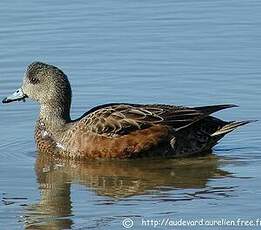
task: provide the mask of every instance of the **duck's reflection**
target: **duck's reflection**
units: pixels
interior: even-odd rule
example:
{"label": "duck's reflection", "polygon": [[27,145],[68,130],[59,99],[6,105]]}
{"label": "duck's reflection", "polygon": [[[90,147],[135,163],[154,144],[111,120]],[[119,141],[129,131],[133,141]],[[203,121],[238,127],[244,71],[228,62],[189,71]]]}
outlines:
{"label": "duck's reflection", "polygon": [[36,162],[36,172],[39,185],[40,195],[40,203],[27,207],[26,214],[26,223],[27,229],[70,229],[73,223],[70,217],[73,214],[70,193],[70,188],[71,184],[80,184],[92,189],[99,195],[104,196],[108,196],[115,199],[141,194],[151,191],[159,190],[161,188],[178,189],[197,189],[206,187],[208,180],[214,178],[225,177],[231,174],[218,168],[220,161],[214,155],[193,159],[173,160],[169,159],[153,160],[144,159],[124,161],[97,161],[79,162],[66,160],[49,156],[39,153]]}

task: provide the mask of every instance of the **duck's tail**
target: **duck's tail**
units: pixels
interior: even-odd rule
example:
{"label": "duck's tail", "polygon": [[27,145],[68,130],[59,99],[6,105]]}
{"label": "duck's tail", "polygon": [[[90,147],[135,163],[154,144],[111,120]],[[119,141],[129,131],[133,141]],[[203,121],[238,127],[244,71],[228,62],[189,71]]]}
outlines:
{"label": "duck's tail", "polygon": [[237,128],[244,125],[254,122],[258,121],[256,120],[249,120],[245,121],[232,121],[222,127],[212,134],[211,135],[212,137],[223,136],[226,134],[231,132]]}

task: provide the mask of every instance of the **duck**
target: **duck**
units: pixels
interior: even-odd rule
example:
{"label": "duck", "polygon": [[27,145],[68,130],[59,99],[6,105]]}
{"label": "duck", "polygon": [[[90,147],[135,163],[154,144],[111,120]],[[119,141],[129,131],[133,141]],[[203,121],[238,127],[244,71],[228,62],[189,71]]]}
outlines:
{"label": "duck", "polygon": [[196,107],[191,107],[161,104],[146,104],[114,103],[99,105],[84,113],[80,118],[73,120],[70,115],[72,92],[70,83],[67,76],[61,69],[56,66],[37,61],[28,65],[22,82],[22,86],[9,96],[3,99],[2,103],[8,103],[16,101],[24,101],[28,98],[40,104],[40,108],[39,117],[36,122],[34,136],[37,149],[42,152],[68,158],[77,159],[116,159],[137,158],[149,156],[187,157],[210,152],[220,139],[237,128],[252,122],[254,120],[238,121],[224,121],[211,115],[215,112],[237,106],[233,104],[212,105]]}

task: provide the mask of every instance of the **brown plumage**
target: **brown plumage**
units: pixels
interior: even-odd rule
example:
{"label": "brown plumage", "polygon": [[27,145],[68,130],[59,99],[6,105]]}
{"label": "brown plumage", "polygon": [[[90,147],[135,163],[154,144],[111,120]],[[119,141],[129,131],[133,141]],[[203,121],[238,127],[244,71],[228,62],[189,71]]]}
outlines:
{"label": "brown plumage", "polygon": [[71,88],[67,76],[58,68],[44,63],[36,62],[29,65],[24,79],[22,88],[18,90],[11,96],[4,99],[3,102],[6,103],[17,100],[23,100],[28,97],[40,103],[40,115],[36,125],[35,136],[37,146],[40,151],[59,154],[62,156],[74,158],[130,158],[147,156],[152,155],[156,156],[160,155],[177,157],[198,154],[204,152],[209,152],[214,145],[226,134],[239,127],[252,121],[234,122],[226,122],[210,116],[213,113],[228,108],[235,107],[235,105],[219,105],[189,108],[179,106],[155,104],[147,105],[119,103],[109,104],[98,106],[85,113],[83,116],[76,120],[71,120],[70,116],[71,96]]}

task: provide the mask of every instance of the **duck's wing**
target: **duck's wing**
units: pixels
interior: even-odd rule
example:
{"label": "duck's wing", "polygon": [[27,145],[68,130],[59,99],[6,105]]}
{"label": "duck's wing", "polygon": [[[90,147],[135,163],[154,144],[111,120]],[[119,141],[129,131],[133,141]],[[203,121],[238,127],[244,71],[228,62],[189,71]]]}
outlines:
{"label": "duck's wing", "polygon": [[180,129],[187,127],[196,122],[217,111],[236,106],[234,105],[219,105],[199,107],[190,108],[186,107],[167,105],[162,105],[158,104],[154,105],[121,104],[120,104],[110,104],[108,105],[100,106],[93,109],[86,113],[79,122],[85,125],[86,129],[98,134],[111,135],[124,135],[134,131],[140,130],[158,124],[166,125],[170,126],[173,130],[177,131]]}

